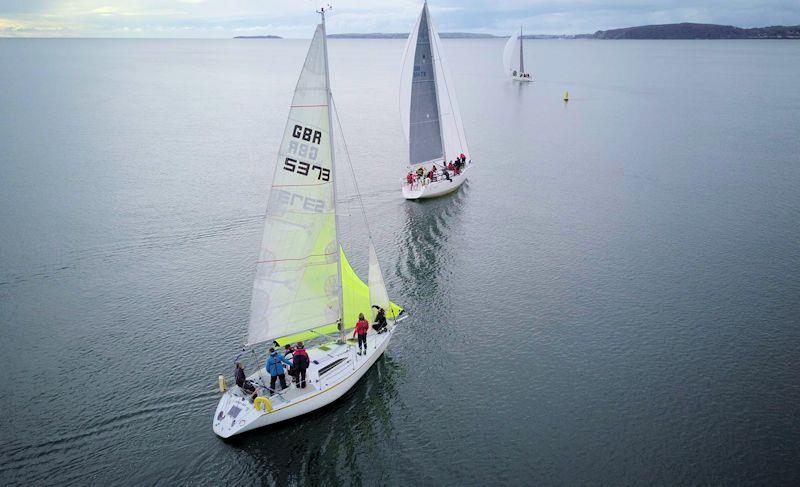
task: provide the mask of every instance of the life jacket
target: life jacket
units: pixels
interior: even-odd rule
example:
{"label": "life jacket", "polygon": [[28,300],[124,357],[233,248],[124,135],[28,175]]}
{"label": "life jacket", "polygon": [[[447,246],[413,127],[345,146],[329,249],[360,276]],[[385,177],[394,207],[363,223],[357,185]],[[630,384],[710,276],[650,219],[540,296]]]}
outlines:
{"label": "life jacket", "polygon": [[357,334],[362,335],[367,333],[369,329],[369,323],[365,320],[359,320],[356,325],[356,329],[355,330]]}
{"label": "life jacket", "polygon": [[297,348],[293,354],[293,364],[296,365],[298,369],[303,370],[309,368],[310,360],[306,351],[304,348]]}

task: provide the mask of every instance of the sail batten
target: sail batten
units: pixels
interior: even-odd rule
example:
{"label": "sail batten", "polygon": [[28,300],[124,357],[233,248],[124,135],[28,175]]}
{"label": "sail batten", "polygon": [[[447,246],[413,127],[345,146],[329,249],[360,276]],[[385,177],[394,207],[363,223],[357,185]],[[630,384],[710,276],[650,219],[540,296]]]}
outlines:
{"label": "sail batten", "polygon": [[339,247],[336,236],[332,135],[329,108],[328,74],[324,40],[324,28],[321,23],[317,28],[297,83],[280,149],[268,201],[261,247],[256,266],[256,274],[253,285],[247,343],[252,344],[299,332],[337,321],[341,315],[341,287]]}

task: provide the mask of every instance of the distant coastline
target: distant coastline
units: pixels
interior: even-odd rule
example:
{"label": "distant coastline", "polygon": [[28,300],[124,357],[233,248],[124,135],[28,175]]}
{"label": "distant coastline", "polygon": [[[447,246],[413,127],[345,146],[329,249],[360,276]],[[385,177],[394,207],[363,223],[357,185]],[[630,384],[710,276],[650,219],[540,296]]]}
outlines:
{"label": "distant coastline", "polygon": [[283,39],[282,37],[273,35],[256,35],[254,36],[237,36],[233,38],[235,39]]}
{"label": "distant coastline", "polygon": [[[409,33],[344,33],[342,34],[332,34],[328,35],[328,38],[350,39],[407,39]],[[457,39],[467,39],[474,38],[478,39],[497,38],[503,38],[503,36],[498,36],[490,34],[457,32],[446,32],[444,33],[440,33],[440,38]]]}
{"label": "distant coastline", "polygon": [[[523,35],[524,39],[628,39],[651,40],[689,39],[800,39],[800,25],[792,26],[774,26],[754,28],[743,28],[727,25],[688,23],[649,25],[596,31],[594,34],[558,35]],[[327,35],[333,39],[406,39],[409,33],[342,33]],[[440,38],[449,39],[498,39],[509,37],[480,33],[454,32],[440,33]],[[263,35],[261,36],[237,36],[236,39],[283,39],[273,35]]]}
{"label": "distant coastline", "polygon": [[800,25],[794,26],[775,26],[756,28],[742,28],[726,25],[687,23],[652,25],[598,31],[591,37],[595,39],[655,39],[659,40],[666,39],[800,39]]}

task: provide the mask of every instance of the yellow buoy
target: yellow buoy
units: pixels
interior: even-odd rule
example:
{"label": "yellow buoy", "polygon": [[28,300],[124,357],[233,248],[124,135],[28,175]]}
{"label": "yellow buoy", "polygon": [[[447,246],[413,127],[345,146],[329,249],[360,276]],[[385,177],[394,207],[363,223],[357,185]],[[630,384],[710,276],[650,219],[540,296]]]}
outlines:
{"label": "yellow buoy", "polygon": [[224,393],[227,390],[225,378],[223,375],[219,375],[218,379],[220,392]]}
{"label": "yellow buoy", "polygon": [[267,397],[259,396],[254,399],[253,405],[257,411],[261,410],[263,405],[267,413],[271,413],[273,409],[271,403]]}
{"label": "yellow buoy", "polygon": [[566,91],[565,92],[563,100],[566,102],[570,101],[569,100],[569,93],[570,92]]}

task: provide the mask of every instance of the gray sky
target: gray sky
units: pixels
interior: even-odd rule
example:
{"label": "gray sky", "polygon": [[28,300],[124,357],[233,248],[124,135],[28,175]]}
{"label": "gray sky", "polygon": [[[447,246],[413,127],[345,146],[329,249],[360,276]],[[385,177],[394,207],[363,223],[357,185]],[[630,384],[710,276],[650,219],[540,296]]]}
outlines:
{"label": "gray sky", "polygon": [[[293,38],[309,38],[318,19],[313,10],[324,2],[314,0],[0,0],[0,37],[20,36],[37,37],[53,36],[84,37],[180,37],[227,38],[237,35],[273,34]],[[727,24],[745,27],[800,24],[800,0],[525,0],[431,0],[432,16],[441,32],[461,31],[506,34],[522,25],[528,34],[563,34],[590,33],[597,30],[657,23],[694,22]],[[330,33],[359,32],[408,32],[422,5],[421,0],[328,0],[335,6],[327,26]]]}

